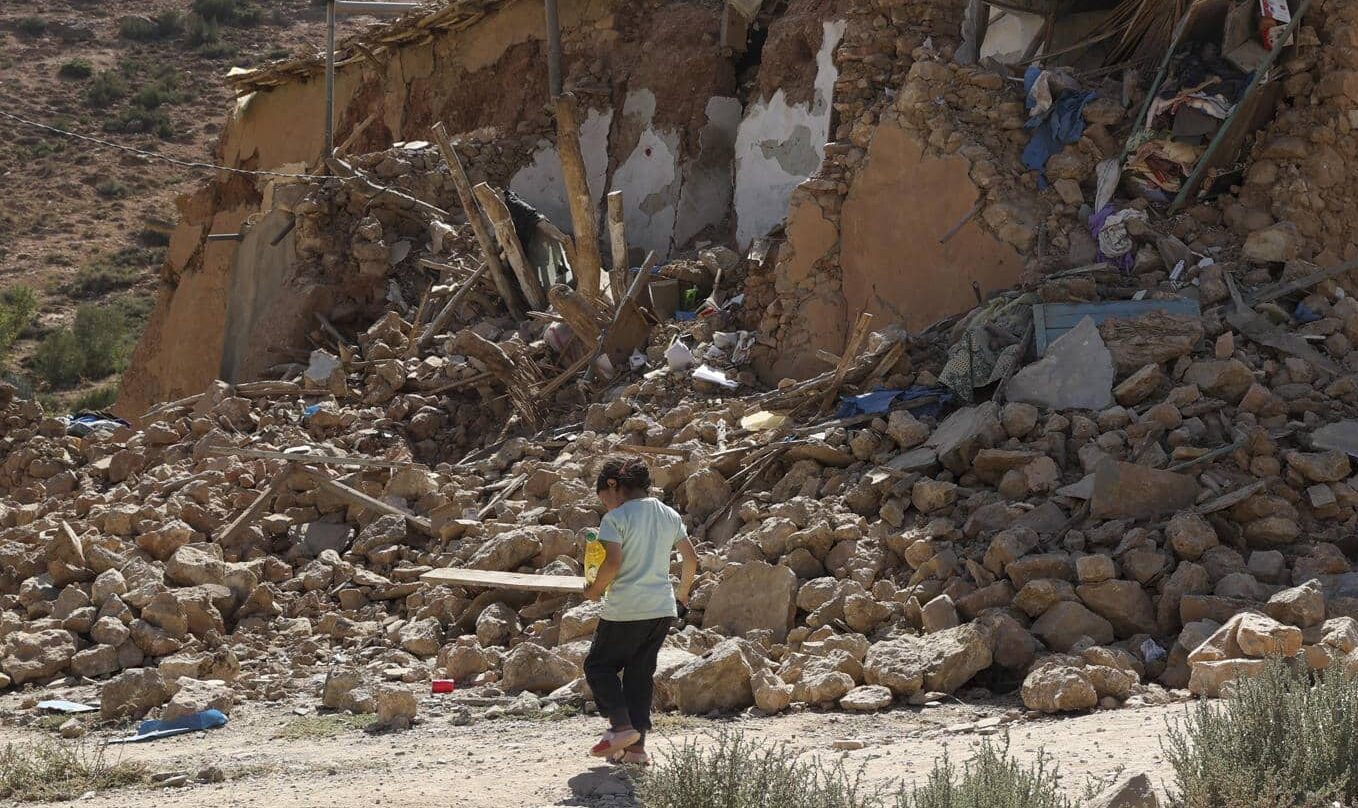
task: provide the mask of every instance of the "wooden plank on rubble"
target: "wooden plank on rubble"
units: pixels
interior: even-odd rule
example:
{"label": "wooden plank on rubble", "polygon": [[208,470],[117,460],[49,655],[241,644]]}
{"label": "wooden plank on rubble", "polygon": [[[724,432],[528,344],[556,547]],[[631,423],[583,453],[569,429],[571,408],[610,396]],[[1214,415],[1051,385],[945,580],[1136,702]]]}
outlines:
{"label": "wooden plank on rubble", "polygon": [[372,497],[351,487],[332,479],[317,469],[302,467],[302,471],[308,475],[321,489],[360,508],[384,514],[400,516],[411,526],[428,536],[437,536],[430,520]]}
{"label": "wooden plank on rubble", "polygon": [[493,589],[569,594],[581,594],[587,585],[583,576],[553,576],[469,569],[450,569],[432,570],[421,575],[419,579],[425,583]]}
{"label": "wooden plank on rubble", "polygon": [[547,299],[535,269],[530,263],[519,239],[507,205],[501,193],[488,184],[483,182],[474,187],[473,191],[489,219],[530,307],[536,310],[547,310]]}

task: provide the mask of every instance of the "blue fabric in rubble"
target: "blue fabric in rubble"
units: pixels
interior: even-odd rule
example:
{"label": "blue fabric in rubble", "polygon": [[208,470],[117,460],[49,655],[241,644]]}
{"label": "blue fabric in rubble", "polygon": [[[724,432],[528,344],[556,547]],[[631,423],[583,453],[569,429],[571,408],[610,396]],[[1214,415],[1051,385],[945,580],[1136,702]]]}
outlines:
{"label": "blue fabric in rubble", "polygon": [[[1039,186],[1046,187],[1045,167],[1051,156],[1062,151],[1065,145],[1078,142],[1082,136],[1085,126],[1082,109],[1097,95],[1094,91],[1071,92],[1067,91],[1055,98],[1050,109],[1043,115],[1032,117],[1025,123],[1025,128],[1032,130],[1032,136],[1022,155],[1023,164],[1029,169],[1043,172],[1039,178]],[[1030,65],[1025,74],[1025,109],[1032,110],[1036,103],[1032,95],[1032,89],[1043,70],[1036,65]]]}
{"label": "blue fabric in rubble", "polygon": [[135,743],[217,728],[226,724],[228,720],[226,715],[214,708],[167,721],[149,720],[141,722],[136,735],[109,741],[112,744]]}
{"label": "blue fabric in rubble", "polygon": [[854,396],[843,396],[837,414],[837,418],[845,418],[863,414],[878,414],[888,412],[893,403],[902,399],[908,402],[930,396],[938,396],[938,401],[907,408],[918,414],[938,416],[953,396],[945,387],[934,387],[916,386],[905,390],[897,389],[884,389]]}

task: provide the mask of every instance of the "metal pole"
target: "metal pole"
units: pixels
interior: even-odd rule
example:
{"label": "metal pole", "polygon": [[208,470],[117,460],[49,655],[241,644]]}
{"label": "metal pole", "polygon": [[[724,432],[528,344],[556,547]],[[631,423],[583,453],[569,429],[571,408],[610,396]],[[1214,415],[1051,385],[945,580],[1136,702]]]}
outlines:
{"label": "metal pole", "polygon": [[335,69],[336,0],[327,0],[327,26],[326,71],[325,77],[326,85],[325,112],[325,151],[324,158],[329,160],[334,154],[334,105]]}
{"label": "metal pole", "polygon": [[553,100],[562,94],[563,89],[561,67],[562,54],[557,0],[544,0],[549,51],[548,52],[549,96]]}

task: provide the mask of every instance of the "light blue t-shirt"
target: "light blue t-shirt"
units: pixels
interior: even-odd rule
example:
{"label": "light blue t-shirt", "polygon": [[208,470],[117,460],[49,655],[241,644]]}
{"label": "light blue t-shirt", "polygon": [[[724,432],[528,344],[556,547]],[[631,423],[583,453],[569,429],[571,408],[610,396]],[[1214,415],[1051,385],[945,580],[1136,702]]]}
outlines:
{"label": "light blue t-shirt", "polygon": [[654,498],[649,497],[629,501],[604,515],[599,531],[600,542],[621,544],[623,556],[619,571],[603,600],[602,618],[611,621],[635,621],[677,616],[675,596],[669,575],[671,557],[676,544],[687,535],[682,520],[676,511]]}

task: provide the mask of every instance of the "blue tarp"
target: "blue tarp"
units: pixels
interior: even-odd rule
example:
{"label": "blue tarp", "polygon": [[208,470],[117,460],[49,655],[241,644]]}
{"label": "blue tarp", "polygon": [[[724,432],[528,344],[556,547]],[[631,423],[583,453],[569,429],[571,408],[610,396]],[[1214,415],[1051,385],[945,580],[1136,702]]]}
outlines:
{"label": "blue tarp", "polygon": [[923,415],[936,416],[941,413],[945,405],[951,401],[952,393],[945,387],[932,387],[917,386],[907,389],[881,389],[868,393],[855,396],[843,396],[837,415],[840,419],[862,414],[875,414],[888,412],[895,401],[902,400],[909,402],[925,397],[936,396],[937,401],[906,408]]}
{"label": "blue tarp", "polygon": [[135,736],[108,741],[112,744],[136,743],[216,728],[225,725],[228,720],[226,715],[214,708],[167,721],[154,720],[142,721]]}
{"label": "blue tarp", "polygon": [[76,437],[85,437],[97,431],[104,432],[112,432],[121,427],[129,426],[128,422],[116,417],[103,413],[97,413],[79,412],[67,419],[67,434]]}
{"label": "blue tarp", "polygon": [[[1032,137],[1021,157],[1026,168],[1040,172],[1039,185],[1046,187],[1045,167],[1050,157],[1062,151],[1065,145],[1078,142],[1082,136],[1085,126],[1082,109],[1097,95],[1094,91],[1067,91],[1054,98],[1050,109],[1044,114],[1032,117],[1025,123],[1025,128],[1032,130]],[[1036,65],[1030,65],[1025,74],[1025,108],[1030,111],[1037,105],[1031,90],[1043,71]]]}

